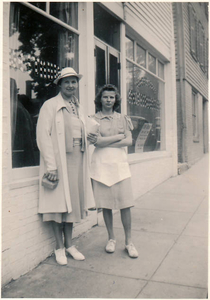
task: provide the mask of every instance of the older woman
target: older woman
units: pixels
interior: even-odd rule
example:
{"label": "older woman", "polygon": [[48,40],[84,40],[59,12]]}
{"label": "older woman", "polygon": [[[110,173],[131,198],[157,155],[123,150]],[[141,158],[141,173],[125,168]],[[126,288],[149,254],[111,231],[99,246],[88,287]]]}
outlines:
{"label": "older woman", "polygon": [[120,96],[115,86],[109,84],[102,87],[95,100],[96,108],[98,112],[94,115],[94,119],[100,124],[100,133],[95,144],[95,149],[93,153],[91,167],[91,176],[93,180],[93,187],[97,208],[103,208],[103,215],[108,234],[108,242],[105,249],[108,253],[113,253],[115,250],[116,241],[113,229],[113,222],[112,209],[120,209],[122,222],[125,234],[125,248],[129,256],[133,258],[138,257],[138,253],[131,240],[131,214],[130,209],[134,204],[130,176],[131,178],[125,147],[132,144],[132,135],[131,137],[132,124],[129,118],[118,113],[116,111],[120,104]]}
{"label": "older woman", "polygon": [[[90,179],[88,172],[87,155],[86,149],[87,141],[85,131],[84,120],[78,100],[75,96],[75,93],[78,88],[78,81],[81,79],[82,75],[76,73],[74,69],[68,67],[63,69],[57,78],[54,82],[60,87],[60,93],[55,97],[50,99],[44,103],[40,111],[37,127],[37,142],[40,152],[40,182],[39,213],[43,214],[43,221],[51,223],[55,237],[56,243],[55,255],[57,263],[63,265],[67,264],[66,252],[70,254],[75,260],[85,260],[84,255],[80,253],[72,243],[73,222],[79,222],[86,217],[87,209],[95,206]],[[43,175],[51,184],[59,180],[56,188],[50,189],[42,184]],[[93,144],[97,139],[92,135],[87,137]]]}

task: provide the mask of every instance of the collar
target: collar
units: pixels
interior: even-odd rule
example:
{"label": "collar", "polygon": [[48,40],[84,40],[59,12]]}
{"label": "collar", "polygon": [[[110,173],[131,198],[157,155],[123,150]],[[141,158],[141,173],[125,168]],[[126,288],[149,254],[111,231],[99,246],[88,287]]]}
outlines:
{"label": "collar", "polygon": [[100,112],[97,112],[96,116],[95,114],[96,118],[97,118],[101,120],[104,119],[110,119],[108,120],[119,118],[120,113],[119,115],[115,110],[113,114],[114,115],[105,115],[101,112],[103,111],[98,111]]}
{"label": "collar", "polygon": [[[57,111],[58,111],[63,108],[66,108],[67,110],[66,102],[63,98],[60,92],[56,97],[57,99]],[[79,103],[78,99],[74,96],[73,95],[74,99],[73,102],[71,99],[70,101],[74,103],[75,103],[75,105],[79,107]]]}

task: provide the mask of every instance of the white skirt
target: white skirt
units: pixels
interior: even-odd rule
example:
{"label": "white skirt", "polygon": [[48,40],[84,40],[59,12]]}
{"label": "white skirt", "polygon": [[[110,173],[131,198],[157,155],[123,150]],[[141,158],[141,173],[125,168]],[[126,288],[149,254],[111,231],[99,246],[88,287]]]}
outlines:
{"label": "white skirt", "polygon": [[121,181],[115,184],[110,187],[103,184],[94,180],[93,181],[93,188],[96,205],[97,208],[116,209],[122,209],[134,206],[134,201],[131,183],[131,178],[127,178],[127,179]]}

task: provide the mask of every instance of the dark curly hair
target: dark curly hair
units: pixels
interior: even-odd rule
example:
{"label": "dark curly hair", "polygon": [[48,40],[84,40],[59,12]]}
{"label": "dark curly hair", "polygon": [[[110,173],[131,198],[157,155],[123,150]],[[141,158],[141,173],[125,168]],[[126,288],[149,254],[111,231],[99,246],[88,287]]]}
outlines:
{"label": "dark curly hair", "polygon": [[113,85],[111,84],[107,84],[102,87],[101,88],[96,96],[94,103],[95,103],[96,107],[96,112],[101,111],[102,109],[102,107],[101,98],[104,91],[111,91],[115,92],[115,103],[113,107],[114,112],[115,111],[119,109],[120,107],[121,102],[121,98],[117,88]]}

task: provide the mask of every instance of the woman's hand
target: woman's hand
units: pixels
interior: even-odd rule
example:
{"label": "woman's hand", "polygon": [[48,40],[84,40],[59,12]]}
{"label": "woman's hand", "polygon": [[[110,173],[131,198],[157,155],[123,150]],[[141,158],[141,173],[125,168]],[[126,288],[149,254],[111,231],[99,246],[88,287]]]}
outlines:
{"label": "woman's hand", "polygon": [[122,140],[126,138],[126,135],[124,134],[119,134],[116,136],[120,139],[118,140]]}
{"label": "woman's hand", "polygon": [[56,181],[58,178],[58,171],[56,170],[51,170],[53,171],[48,171],[45,173],[45,177],[49,180],[52,181]]}
{"label": "woman's hand", "polygon": [[87,140],[92,144],[95,144],[97,142],[98,134],[89,133],[87,136]]}

